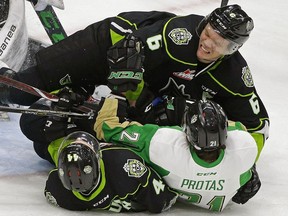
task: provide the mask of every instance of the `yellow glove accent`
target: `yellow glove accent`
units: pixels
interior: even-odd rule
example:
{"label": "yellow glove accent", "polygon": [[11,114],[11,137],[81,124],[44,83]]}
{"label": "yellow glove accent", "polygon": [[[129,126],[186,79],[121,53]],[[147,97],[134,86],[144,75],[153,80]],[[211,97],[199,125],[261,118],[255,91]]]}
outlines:
{"label": "yellow glove accent", "polygon": [[127,99],[128,100],[132,101],[136,101],[140,95],[143,89],[144,85],[144,81],[143,80],[137,85],[137,89],[134,91],[128,90],[125,94],[125,95]]}

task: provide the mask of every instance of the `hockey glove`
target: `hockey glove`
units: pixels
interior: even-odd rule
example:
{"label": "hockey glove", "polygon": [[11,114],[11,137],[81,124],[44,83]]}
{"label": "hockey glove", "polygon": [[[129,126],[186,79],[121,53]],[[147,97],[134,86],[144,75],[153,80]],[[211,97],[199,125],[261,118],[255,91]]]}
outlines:
{"label": "hockey glove", "polygon": [[[50,142],[61,137],[68,135],[68,133],[72,131],[76,126],[72,121],[74,121],[70,118],[66,117],[53,116],[49,116],[46,123],[45,128],[46,137],[49,142]],[[51,104],[51,108],[52,110],[61,111],[68,111],[72,110],[73,107],[76,107],[83,104],[85,99],[85,97],[76,93],[73,92],[70,88],[66,87],[65,87],[59,91],[57,95],[59,98],[58,102],[54,103]]]}
{"label": "hockey glove", "polygon": [[66,87],[65,87],[57,94],[59,98],[58,102],[53,106],[54,111],[55,110],[64,111],[69,111],[74,107],[76,107],[83,104],[85,99],[85,97],[76,93],[73,92],[70,88]]}
{"label": "hockey glove", "polygon": [[117,95],[111,94],[109,94],[106,98],[102,98],[98,106],[99,106],[100,111],[101,110],[104,103],[107,98],[117,99],[118,103],[116,116],[119,118],[119,122],[122,123],[127,120],[128,120],[128,117],[127,110],[129,106],[128,102],[125,97]]}
{"label": "hockey glove", "polygon": [[144,70],[143,68],[144,54],[144,50],[143,43],[137,38],[133,36],[129,35],[114,45],[108,50],[107,55],[110,73],[108,77],[108,87],[114,92],[119,94],[120,93],[125,92],[129,90],[134,91],[137,89],[137,85],[143,80],[143,74]]}
{"label": "hockey glove", "polygon": [[261,182],[259,178],[258,174],[256,170],[256,166],[254,165],[251,170],[252,171],[252,175],[250,180],[238,190],[238,191],[234,196],[232,199],[233,202],[240,204],[244,204],[256,194],[259,190],[261,186]]}

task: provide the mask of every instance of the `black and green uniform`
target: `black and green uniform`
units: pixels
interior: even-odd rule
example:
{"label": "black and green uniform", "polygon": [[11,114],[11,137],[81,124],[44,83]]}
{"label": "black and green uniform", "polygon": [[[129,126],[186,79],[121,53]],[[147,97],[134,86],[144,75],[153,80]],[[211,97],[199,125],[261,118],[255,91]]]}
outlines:
{"label": "black and green uniform", "polygon": [[[199,38],[195,30],[203,16],[196,15],[178,16],[174,14],[164,12],[153,11],[149,12],[124,12],[115,17],[111,17],[93,24],[52,46],[40,51],[37,55],[37,67],[18,73],[16,79],[26,82],[42,89],[50,91],[61,88],[63,85],[82,86],[92,93],[95,85],[106,84],[109,73],[106,51],[114,44],[126,35],[131,34],[141,39],[145,46],[144,77],[145,84],[156,96],[164,94],[173,95],[180,95],[194,99],[209,98],[220,104],[226,112],[229,119],[243,123],[256,140],[260,152],[268,135],[269,121],[267,112],[256,90],[249,67],[239,51],[230,56],[226,56],[208,64],[199,63],[196,54],[199,42]],[[12,94],[12,100],[16,103],[28,104],[36,100],[27,94],[24,98],[19,90],[17,94]]]}
{"label": "black and green uniform", "polygon": [[[127,148],[104,143],[101,146],[102,157],[100,162],[101,174],[101,179],[99,185],[92,191],[88,194],[81,193],[65,189],[58,176],[57,169],[53,169],[49,174],[44,192],[47,200],[51,203],[66,209],[75,210],[102,209],[116,212],[137,211],[146,211],[158,213],[168,209],[174,204],[178,195],[167,186],[159,175],[152,169],[147,166],[142,158]],[[85,131],[90,133],[95,136],[93,132],[93,125],[95,120],[79,119],[74,119],[68,122],[66,118],[55,118],[26,114],[22,114],[20,121],[21,129],[24,135],[29,139],[34,142],[34,147],[37,154],[44,159],[49,161],[53,164],[57,164],[58,150],[63,139],[67,135],[76,131]],[[50,103],[44,100],[41,100],[31,106],[31,108],[38,109],[50,109]]]}
{"label": "black and green uniform", "polygon": [[144,211],[146,210],[154,213],[158,213],[168,209],[175,203],[177,195],[166,186],[158,174],[147,166],[142,158],[138,156],[132,151],[128,149],[106,144],[106,146],[101,146],[102,158],[100,162],[101,178],[99,185],[92,191],[87,194],[67,190],[63,186],[58,176],[57,168],[51,171],[47,180],[45,190],[45,195],[48,201],[51,203],[66,209],[73,210],[103,209],[115,212],[125,212]]}

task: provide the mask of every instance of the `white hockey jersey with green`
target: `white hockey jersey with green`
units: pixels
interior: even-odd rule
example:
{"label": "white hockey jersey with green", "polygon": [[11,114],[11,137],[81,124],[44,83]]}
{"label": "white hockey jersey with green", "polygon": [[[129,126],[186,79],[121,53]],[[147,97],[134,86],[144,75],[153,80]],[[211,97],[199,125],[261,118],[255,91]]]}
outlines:
{"label": "white hockey jersey with green", "polygon": [[104,104],[98,115],[94,128],[97,134],[97,138],[129,147],[144,158],[145,161],[159,173],[170,187],[176,189],[180,195],[180,199],[188,203],[194,204],[200,207],[216,211],[222,211],[236,193],[238,189],[248,181],[251,177],[251,173],[250,169],[253,165],[256,159],[257,153],[257,147],[255,141],[249,133],[237,127],[238,124],[229,127],[228,135],[226,145],[226,149],[222,151],[218,160],[212,163],[208,163],[200,159],[193,150],[187,141],[185,133],[181,131],[181,127],[162,127],[150,124],[142,125],[136,122],[127,122],[120,123],[117,116],[118,100],[109,98],[105,100]]}

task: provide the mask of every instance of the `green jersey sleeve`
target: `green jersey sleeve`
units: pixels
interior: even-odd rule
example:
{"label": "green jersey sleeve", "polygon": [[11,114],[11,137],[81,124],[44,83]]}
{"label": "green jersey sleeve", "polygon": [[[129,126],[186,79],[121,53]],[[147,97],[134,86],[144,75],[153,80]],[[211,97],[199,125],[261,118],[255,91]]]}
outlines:
{"label": "green jersey sleeve", "polygon": [[155,133],[159,128],[159,126],[150,124],[145,125],[141,125],[140,123],[132,121],[126,121],[122,123],[120,122],[118,116],[117,118],[118,101],[117,99],[107,98],[98,114],[94,127],[96,133],[99,140],[103,140],[107,142],[112,142],[116,144],[119,144],[131,147],[135,150],[141,151],[145,148],[149,146],[150,141]]}

